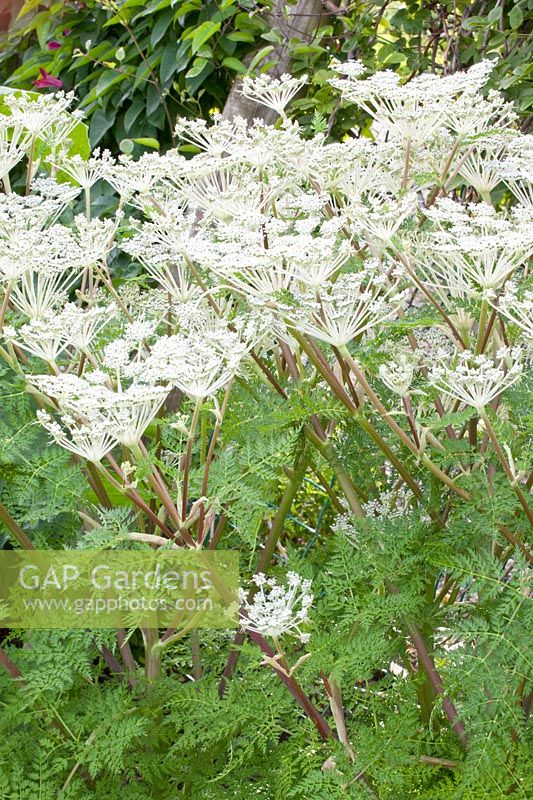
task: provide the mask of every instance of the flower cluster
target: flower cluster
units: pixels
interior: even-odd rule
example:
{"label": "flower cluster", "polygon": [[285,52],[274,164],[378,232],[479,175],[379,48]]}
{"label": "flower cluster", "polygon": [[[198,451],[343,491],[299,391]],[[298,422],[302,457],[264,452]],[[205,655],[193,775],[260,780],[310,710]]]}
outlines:
{"label": "flower cluster", "polygon": [[293,572],[288,572],[286,587],[273,578],[269,578],[261,573],[254,575],[254,589],[251,601],[245,590],[241,589],[239,595],[241,606],[241,623],[243,628],[277,640],[284,635],[295,636],[305,643],[310,639],[309,634],[300,629],[309,621],[309,612],[313,602],[310,581]]}
{"label": "flower cluster", "polygon": [[450,397],[476,409],[480,413],[506,389],[518,381],[522,375],[521,351],[517,348],[510,350],[503,347],[497,354],[496,361],[485,355],[475,355],[468,351],[459,352],[454,365],[436,365],[430,375],[430,383],[441,392]]}

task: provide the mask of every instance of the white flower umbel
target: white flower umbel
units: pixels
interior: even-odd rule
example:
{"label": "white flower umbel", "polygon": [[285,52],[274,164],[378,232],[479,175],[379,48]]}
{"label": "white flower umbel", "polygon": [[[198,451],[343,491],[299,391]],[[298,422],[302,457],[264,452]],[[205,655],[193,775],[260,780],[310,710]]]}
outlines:
{"label": "white flower umbel", "polygon": [[76,421],[72,416],[65,414],[60,417],[62,425],[53,419],[50,414],[42,410],[37,410],[37,418],[40,423],[49,433],[54,442],[65,449],[93,463],[99,463],[119,442],[113,435],[109,433],[105,426],[96,420],[91,423],[84,423]]}
{"label": "white flower umbel", "polygon": [[307,74],[297,78],[285,73],[279,79],[273,78],[265,74],[253,79],[246,75],[243,80],[242,92],[245,96],[276,112],[280,116],[284,117],[285,109],[294,97],[307,82]]}
{"label": "white flower umbel", "polygon": [[57,306],[67,298],[67,294],[79,277],[77,272],[74,268],[69,271],[64,272],[51,269],[33,270],[24,273],[12,289],[10,300],[15,307],[27,316],[34,319],[45,317]]}
{"label": "white flower umbel", "polygon": [[112,245],[112,240],[120,219],[120,213],[113,218],[102,220],[98,219],[88,220],[82,214],[75,217],[75,237],[80,250],[79,261],[79,267],[87,267],[105,261],[108,253]]}
{"label": "white flower umbel", "polygon": [[518,381],[522,375],[523,369],[520,359],[521,353],[519,348],[510,349],[504,348],[499,351],[495,360],[483,355],[475,355],[467,350],[459,353],[453,363],[448,365],[436,365],[429,375],[430,383],[440,392],[471,407],[475,408],[479,413],[505,390]]}
{"label": "white flower umbel", "polygon": [[509,136],[501,135],[480,140],[471,147],[467,159],[463,162],[459,171],[460,176],[471,186],[476,190],[484,202],[490,203],[491,192],[496,188],[501,181],[501,176],[499,168],[499,160],[503,154],[509,141]]}
{"label": "white flower umbel", "polygon": [[147,153],[135,161],[126,156],[119,156],[119,163],[115,164],[106,171],[105,178],[118,192],[122,201],[143,209],[146,201],[159,181],[165,176],[168,167],[159,154]]}
{"label": "white flower umbel", "polygon": [[117,312],[117,306],[113,303],[103,306],[95,306],[84,309],[70,302],[64,307],[59,316],[65,330],[65,337],[69,344],[81,352],[87,353],[93,341],[101,330],[113,319]]}
{"label": "white flower umbel", "polygon": [[402,84],[400,76],[389,70],[378,72],[363,80],[359,79],[364,69],[358,63],[334,64],[336,71],[346,76],[344,80],[334,79],[330,83],[341,90],[343,97],[361,107],[378,123],[381,135],[388,133],[388,138],[401,139],[414,148],[430,141],[440,127],[450,123],[451,109],[462,99],[472,107],[473,99],[486,81],[494,65],[487,60],[465,71],[442,77],[426,73]]}
{"label": "white flower umbel", "polygon": [[405,294],[399,290],[400,273],[388,281],[383,266],[376,262],[368,262],[361,272],[341,275],[335,283],[330,283],[317,292],[303,292],[295,297],[297,301],[294,306],[280,308],[292,327],[303,333],[324,341],[336,347],[342,347],[371,328],[378,326],[391,316],[401,305],[405,298]]}
{"label": "white flower umbel", "polygon": [[42,359],[51,364],[55,363],[68,346],[65,330],[58,316],[51,312],[39,318],[32,319],[16,331],[10,327],[4,328],[4,336],[10,341],[15,343],[28,353]]}
{"label": "white flower umbel", "polygon": [[251,602],[246,591],[242,589],[238,590],[241,607],[241,624],[242,628],[276,640],[286,634],[297,637],[304,643],[309,640],[309,635],[300,629],[309,621],[309,611],[313,602],[313,595],[311,591],[311,581],[305,579],[293,572],[287,572],[287,586],[280,585],[274,578],[268,578],[262,573],[256,574],[253,579],[256,589]]}
{"label": "white flower umbel", "polygon": [[362,201],[357,200],[349,204],[344,210],[346,215],[352,223],[352,229],[360,234],[368,243],[371,253],[376,257],[380,257],[384,251],[391,243],[401,225],[417,211],[417,201],[415,193],[409,193],[399,198],[391,197],[378,192],[368,192]]}
{"label": "white flower umbel", "polygon": [[0,117],[0,181],[8,175],[12,168],[24,158],[28,151],[30,143],[30,137],[26,130],[20,126],[13,126],[5,116],[2,120]]}
{"label": "white flower umbel", "polygon": [[201,293],[198,286],[191,281],[189,270],[184,260],[184,255],[189,249],[193,220],[185,218],[182,209],[176,209],[170,217],[165,215],[154,215],[152,220],[136,227],[136,234],[121,242],[121,249],[139,261],[154,280],[169,294],[172,301],[183,303],[199,299]]}
{"label": "white flower umbel", "polygon": [[533,340],[533,290],[527,289],[520,294],[516,285],[511,283],[506,286],[505,291],[498,303],[498,307],[503,314],[523,331],[528,340]]}
{"label": "white flower umbel", "polygon": [[61,153],[54,166],[59,170],[67,175],[79,185],[83,189],[89,189],[99,180],[104,178],[108,175],[114,164],[114,160],[111,154],[108,150],[101,151],[97,148],[89,159],[83,159],[79,154],[73,155],[69,155],[66,153]]}
{"label": "white flower umbel", "polygon": [[390,361],[385,364],[380,365],[378,372],[381,380],[393,393],[397,394],[401,397],[406,397],[409,393],[410,389],[417,367],[415,360],[412,354],[401,352]]}
{"label": "white flower umbel", "polygon": [[498,212],[486,203],[473,204],[465,208],[453,201],[444,199],[425,212],[434,225],[434,229],[417,237],[415,244],[418,257],[417,261],[426,283],[438,290],[444,290],[454,297],[478,298],[485,297],[498,290],[513,272],[528,261],[533,252],[533,228],[529,216],[512,212],[508,215]]}
{"label": "white flower umbel", "polygon": [[227,385],[238,369],[242,359],[249,349],[239,336],[222,324],[205,330],[194,330],[188,333],[181,333],[171,336],[163,336],[156,341],[146,362],[146,367],[156,379],[178,388],[191,398],[199,400],[212,396]]}
{"label": "white flower umbel", "polygon": [[408,141],[414,146],[426,142],[443,123],[446,113],[445,95],[436,76],[422,75],[402,86],[398,74],[388,70],[378,72],[364,80],[360,79],[362,69],[355,69],[353,64],[336,64],[334,69],[346,75],[346,80],[335,79],[331,81],[332,85],[341,90],[343,98],[358,105],[378,123],[381,133]]}
{"label": "white flower umbel", "polygon": [[81,115],[77,112],[66,114],[74,98],[74,93],[59,92],[54,94],[40,94],[36,96],[28,93],[6,94],[3,99],[11,112],[10,119],[13,125],[23,127],[33,137],[42,136],[51,126],[65,120],[65,115],[71,124],[64,133],[65,137],[77,123]]}
{"label": "white flower umbel", "polygon": [[168,393],[165,387],[134,381],[125,388],[120,384],[115,390],[104,384],[106,374],[86,373],[83,378],[70,374],[62,374],[54,376],[33,376],[32,381],[40,391],[55,399],[61,411],[75,419],[82,419],[92,430],[96,426],[97,431],[108,434],[127,447],[136,448],[149,424],[155,417]]}
{"label": "white flower umbel", "polygon": [[516,136],[509,144],[506,157],[496,165],[502,179],[521,204],[531,212],[533,208],[533,134]]}

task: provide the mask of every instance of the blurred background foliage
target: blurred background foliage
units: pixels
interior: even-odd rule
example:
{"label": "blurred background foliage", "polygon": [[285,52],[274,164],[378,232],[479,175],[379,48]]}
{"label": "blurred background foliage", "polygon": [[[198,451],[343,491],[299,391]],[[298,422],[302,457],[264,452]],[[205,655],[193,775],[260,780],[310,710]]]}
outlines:
{"label": "blurred background foliage", "polygon": [[[18,88],[31,89],[36,82],[41,91],[53,90],[61,82],[66,90],[73,90],[89,121],[91,145],[107,146],[115,152],[130,151],[136,139],[135,150],[172,147],[174,122],[179,115],[207,118],[225,105],[232,83],[243,74],[257,74],[274,68],[279,45],[288,45],[293,74],[308,73],[310,80],[306,94],[293,102],[292,110],[303,125],[315,130],[319,124],[335,138],[341,138],[355,123],[339,106],[335,90],[326,83],[331,59],[361,58],[371,71],[390,67],[409,80],[422,71],[453,72],[486,57],[499,62],[491,83],[514,101],[525,131],[532,121],[533,95],[533,0],[489,0],[437,2],[430,0],[413,0],[409,2],[330,0],[314,5],[318,10],[311,35],[302,37],[295,8],[300,0],[152,0],[95,0],[63,2],[20,0],[0,44],[0,83]],[[290,30],[294,32],[287,43],[277,27],[273,10],[291,15]]]}

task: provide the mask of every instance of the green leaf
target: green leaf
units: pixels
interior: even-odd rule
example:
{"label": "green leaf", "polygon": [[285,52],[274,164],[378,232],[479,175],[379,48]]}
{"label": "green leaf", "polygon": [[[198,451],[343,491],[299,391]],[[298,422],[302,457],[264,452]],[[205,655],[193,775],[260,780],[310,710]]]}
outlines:
{"label": "green leaf", "polygon": [[251,61],[249,65],[249,71],[252,72],[255,68],[268,54],[274,50],[274,45],[267,45],[259,50],[255,55]]}
{"label": "green leaf", "polygon": [[247,72],[245,65],[238,59],[234,57],[227,57],[223,59],[222,65],[237,72],[241,74]]}
{"label": "green leaf", "polygon": [[158,150],[160,146],[157,139],[149,137],[138,137],[132,139],[132,141],[143,146],[147,147]]}
{"label": "green leaf", "polygon": [[165,47],[161,56],[160,71],[160,79],[163,85],[171,78],[176,69],[176,59],[178,48],[177,42],[172,42]]}
{"label": "green leaf", "polygon": [[90,122],[89,135],[90,142],[92,147],[96,146],[106,133],[113,126],[115,119],[115,111],[111,109],[107,112],[99,108],[93,115]]}
{"label": "green leaf", "polygon": [[145,101],[140,99],[135,99],[130,106],[124,115],[124,125],[126,132],[130,133],[129,132],[133,124],[145,107]]}
{"label": "green leaf", "polygon": [[148,117],[158,108],[161,103],[161,97],[157,87],[152,84],[149,84],[146,94],[146,112]]}
{"label": "green leaf", "polygon": [[517,4],[512,9],[509,14],[509,22],[512,29],[516,29],[520,27],[522,23],[524,18],[522,10]]}
{"label": "green leaf", "polygon": [[192,54],[194,55],[203,44],[217,32],[220,30],[221,24],[220,22],[206,21],[197,28],[192,36],[188,35],[188,38],[192,38]]}
{"label": "green leaf", "polygon": [[171,10],[159,16],[158,16],[153,27],[150,40],[153,49],[163,37],[172,22],[173,14]]}
{"label": "green leaf", "polygon": [[185,76],[186,79],[193,79],[199,76],[207,65],[208,65],[208,61],[204,58],[199,57],[195,58],[191,67],[188,71]]}
{"label": "green leaf", "polygon": [[182,41],[179,46],[175,58],[175,72],[181,72],[187,66],[190,60],[191,56],[190,41]]}
{"label": "green leaf", "polygon": [[196,58],[193,63],[192,67],[186,75],[186,89],[190,95],[194,95],[198,90],[210,73],[213,72],[214,68],[212,61],[202,58]]}
{"label": "green leaf", "polygon": [[118,72],[110,69],[102,73],[97,82],[95,87],[84,97],[80,104],[80,107],[84,107],[94,102],[102,97],[109,92],[110,89],[127,78],[131,77],[129,72]]}
{"label": "green leaf", "polygon": [[227,35],[226,39],[237,42],[254,42],[255,38],[254,34],[248,31],[234,31]]}
{"label": "green leaf", "polygon": [[41,0],[26,0],[16,17],[17,21],[32,11],[36,8],[41,4]]}

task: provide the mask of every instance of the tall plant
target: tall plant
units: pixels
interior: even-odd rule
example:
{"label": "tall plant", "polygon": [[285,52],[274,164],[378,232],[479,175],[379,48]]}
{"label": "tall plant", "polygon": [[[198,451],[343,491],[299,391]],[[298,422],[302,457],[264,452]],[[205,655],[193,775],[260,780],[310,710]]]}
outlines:
{"label": "tall plant", "polygon": [[[531,710],[530,620],[527,581],[533,527],[529,349],[533,335],[529,261],[533,251],[530,137],[520,133],[512,106],[497,92],[483,93],[493,65],[487,60],[465,72],[439,77],[426,73],[404,84],[389,70],[366,77],[362,62],[338,63],[333,83],[353,117],[357,108],[371,120],[372,137],[328,143],[324,130],[311,137],[288,118],[287,108],[304,83],[296,78],[244,80],[244,93],[279,114],[279,124],[180,120],[174,135],[197,154],[144,155],[138,161],[96,153],[87,160],[69,153],[69,97],[8,96],[2,130],[1,272],[3,293],[0,356],[35,405],[36,421],[71,458],[61,471],[83,477],[78,530],[36,535],[5,497],[0,516],[15,546],[238,548],[244,568],[240,632],[235,637],[215,631],[30,632],[9,634],[0,651],[4,736],[0,788],[6,798],[30,792],[57,797],[237,797],[313,797],[526,797],[532,792],[527,721]],[[116,191],[116,211],[103,219],[93,213],[92,188],[103,179]],[[10,192],[9,172],[22,161],[27,165],[25,196]],[[43,140],[55,154],[45,159],[56,179],[37,174]],[[319,513],[302,512],[310,484],[323,502]],[[86,213],[68,216],[78,194]]]}

